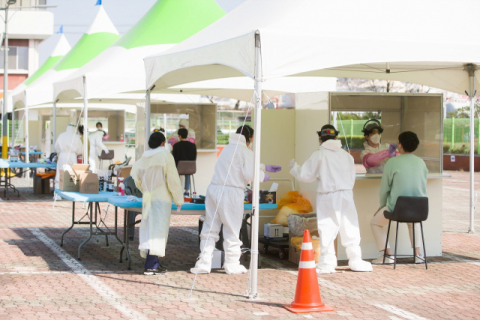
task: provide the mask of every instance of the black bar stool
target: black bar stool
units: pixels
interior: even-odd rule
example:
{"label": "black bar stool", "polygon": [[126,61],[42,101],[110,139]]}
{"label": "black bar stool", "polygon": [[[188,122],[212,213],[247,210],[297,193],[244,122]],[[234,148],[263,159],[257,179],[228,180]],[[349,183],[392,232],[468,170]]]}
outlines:
{"label": "black bar stool", "polygon": [[182,175],[187,176],[191,176],[192,180],[191,182],[190,180],[189,192],[191,196],[192,194],[192,183],[193,185],[193,190],[196,192],[195,186],[194,175],[196,172],[196,161],[179,161],[177,165],[177,170],[180,177]]}
{"label": "black bar stool", "polygon": [[415,264],[415,223],[420,223],[424,254],[424,260],[426,269],[428,270],[423,229],[423,225],[422,222],[427,220],[428,216],[428,197],[412,197],[400,196],[397,200],[395,207],[392,213],[388,211],[384,211],[384,217],[389,220],[389,223],[383,259],[383,263],[385,264],[385,260],[388,241],[391,223],[393,221],[397,222],[396,230],[394,262],[394,269],[396,268],[398,235],[398,227],[400,223],[413,223],[413,258]]}

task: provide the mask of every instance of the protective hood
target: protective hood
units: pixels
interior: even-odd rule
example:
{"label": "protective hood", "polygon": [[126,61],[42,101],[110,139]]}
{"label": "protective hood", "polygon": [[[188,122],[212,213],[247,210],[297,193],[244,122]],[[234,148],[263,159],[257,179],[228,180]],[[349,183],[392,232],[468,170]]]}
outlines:
{"label": "protective hood", "polygon": [[234,133],[236,134],[231,134],[229,138],[229,144],[241,144],[246,146],[246,140],[244,136],[240,134]]}
{"label": "protective hood", "polygon": [[320,148],[325,148],[329,150],[336,151],[342,148],[342,145],[340,140],[328,140],[324,142],[323,142]]}
{"label": "protective hood", "polygon": [[75,134],[76,132],[76,126],[72,124],[69,124],[67,127],[66,132],[69,134]]}
{"label": "protective hood", "polygon": [[179,122],[179,126],[181,125],[185,126],[186,129],[190,128],[189,127],[189,120],[187,119],[181,119]]}
{"label": "protective hood", "polygon": [[165,147],[159,147],[157,148],[148,150],[144,152],[143,157],[148,157],[146,158],[150,157],[163,150],[165,150]]}

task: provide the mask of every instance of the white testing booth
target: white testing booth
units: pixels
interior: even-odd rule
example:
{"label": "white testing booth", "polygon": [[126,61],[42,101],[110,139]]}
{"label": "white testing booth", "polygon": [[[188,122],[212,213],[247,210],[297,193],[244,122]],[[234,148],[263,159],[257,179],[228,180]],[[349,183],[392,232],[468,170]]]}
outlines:
{"label": "white testing booth", "polygon": [[[176,114],[189,120],[189,129],[194,129],[196,137],[197,157],[196,163],[197,171],[194,176],[196,191],[198,195],[205,195],[209,184],[213,175],[217,157],[217,136],[217,123],[216,104],[204,103],[162,103],[151,101],[149,117],[150,121],[148,137],[146,139],[145,112],[145,106],[137,106],[136,119],[136,147],[135,158],[138,160],[146,149],[149,136],[153,131],[159,127],[156,123],[156,117],[164,117],[169,114]],[[174,131],[178,130],[178,121],[175,125]],[[171,134],[167,129],[167,140]]]}
{"label": "white testing booth", "polygon": [[[424,226],[427,256],[441,256],[442,250],[442,179],[445,177],[442,172],[442,130],[442,112],[443,98],[441,94],[358,93],[331,92],[333,93],[305,93],[296,95],[296,110],[262,110],[262,149],[261,162],[283,165],[284,170],[275,176],[289,178],[288,162],[294,157],[299,165],[303,164],[319,146],[317,131],[324,125],[331,122],[333,112],[352,112],[356,113],[374,111],[378,113],[383,127],[382,143],[396,143],[398,135],[404,131],[413,131],[419,136],[420,145],[415,154],[424,159],[429,171],[427,187],[429,199],[429,217]],[[378,209],[381,175],[365,174],[363,166],[359,163],[354,192],[354,197],[359,219],[363,258],[368,259],[378,258],[379,254],[370,226],[370,220]],[[317,183],[304,184],[296,181],[296,189],[316,207]],[[406,224],[400,224],[398,254],[412,254],[408,232]],[[346,260],[345,248],[337,241],[338,260]],[[262,224],[270,221],[276,212],[268,213],[261,212],[265,217],[260,220]],[[394,224],[393,222],[389,241],[392,248],[394,243]],[[268,188],[268,183],[263,183],[261,189]],[[360,131],[354,135],[363,135]],[[340,132],[342,136],[342,128],[338,127]],[[344,138],[341,143],[345,145]]]}
{"label": "white testing booth", "polygon": [[[26,144],[25,138],[28,133],[28,142],[30,146],[37,146],[37,149],[48,156],[52,152],[54,152],[54,143],[60,134],[65,131],[69,123],[77,124],[80,116],[81,118],[79,124],[83,124],[83,116],[82,112],[83,104],[57,104],[56,111],[56,131],[53,130],[53,122],[52,107],[48,105],[44,105],[28,108],[28,122],[26,120],[25,113],[25,108],[16,108],[14,118],[15,128],[14,132],[16,145],[22,145]],[[88,115],[88,128],[89,132],[96,130],[96,123],[101,122],[103,126],[103,130],[109,134],[110,138],[102,143],[110,150],[114,150],[115,155],[113,161],[123,161],[126,155],[129,157],[134,157],[134,147],[135,107],[128,105],[104,104],[90,104]],[[103,166],[103,170],[107,168],[106,161]],[[53,132],[56,132],[56,137],[53,137]],[[28,132],[26,125],[28,123]]]}

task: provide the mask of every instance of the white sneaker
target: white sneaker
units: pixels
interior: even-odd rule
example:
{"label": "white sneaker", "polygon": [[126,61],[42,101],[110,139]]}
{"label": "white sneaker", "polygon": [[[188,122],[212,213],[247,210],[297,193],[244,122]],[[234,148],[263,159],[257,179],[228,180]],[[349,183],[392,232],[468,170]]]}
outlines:
{"label": "white sneaker", "polygon": [[242,274],[247,273],[247,269],[242,265],[238,263],[239,264],[224,264],[223,267],[224,268],[226,273],[230,275],[235,274]]}
{"label": "white sneaker", "polygon": [[[383,264],[383,255],[382,255],[377,258],[371,261],[372,264],[381,265]],[[385,264],[393,264],[395,261],[394,257],[390,255],[386,255],[385,260]]]}
{"label": "white sneaker", "polygon": [[357,259],[353,260],[349,260],[349,262],[348,263],[351,270],[357,272],[369,272],[373,271],[373,268],[370,262],[365,261],[360,259]]}
{"label": "white sneaker", "polygon": [[416,255],[415,258],[415,264],[424,264],[425,262],[425,258],[422,256]]}

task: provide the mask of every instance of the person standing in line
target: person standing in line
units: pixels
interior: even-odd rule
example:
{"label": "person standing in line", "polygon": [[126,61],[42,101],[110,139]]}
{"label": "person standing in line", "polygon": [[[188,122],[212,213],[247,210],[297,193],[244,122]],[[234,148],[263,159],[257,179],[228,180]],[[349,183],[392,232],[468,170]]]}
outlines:
{"label": "person standing in line", "polygon": [[148,143],[150,150],[146,151],[140,159],[133,166],[131,174],[136,186],[143,193],[142,212],[142,218],[139,233],[139,248],[141,256],[146,259],[144,270],[144,275],[150,275],[165,274],[168,269],[160,264],[159,257],[164,257],[169,233],[172,202],[177,206],[177,211],[179,213],[184,202],[183,196],[183,192],[173,156],[165,150],[165,136],[160,132],[153,132],[150,137]]}

